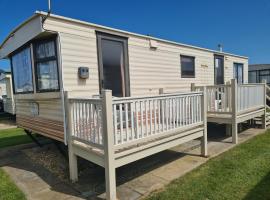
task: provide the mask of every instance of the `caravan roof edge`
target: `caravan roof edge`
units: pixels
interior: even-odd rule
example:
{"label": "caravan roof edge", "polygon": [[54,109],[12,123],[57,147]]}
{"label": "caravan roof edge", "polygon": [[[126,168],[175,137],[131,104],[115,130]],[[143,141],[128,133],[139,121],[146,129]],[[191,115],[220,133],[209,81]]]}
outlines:
{"label": "caravan roof edge", "polygon": [[[90,26],[100,28],[125,34],[144,38],[149,39],[151,39],[162,42],[179,46],[191,48],[199,50],[207,51],[216,54],[220,54],[224,55],[237,57],[241,58],[248,59],[248,57],[224,52],[222,52],[210,49],[185,44],[172,41],[158,38],[141,34],[139,34],[122,30],[96,24],[84,21],[71,18],[53,14],[50,14],[50,17],[72,22]],[[22,27],[30,21],[38,16],[45,16],[49,13],[42,11],[36,11],[33,15],[23,22],[10,32],[10,34],[6,37],[2,43],[1,43],[0,48],[0,50],[3,46],[12,35],[13,34]]]}
{"label": "caravan roof edge", "polygon": [[[118,29],[92,23],[84,21],[71,18],[58,15],[54,14],[50,14],[50,17],[60,19],[77,23],[91,26],[104,29],[121,33],[135,36],[144,38],[156,40],[158,41],[185,47],[187,47],[195,49],[202,50],[210,52],[217,54],[221,54],[231,56],[238,57],[246,59],[249,57],[225,52],[222,52],[206,48],[199,47],[191,45],[181,43],[168,40],[154,37],[136,33],[131,32]],[[34,13],[39,14],[44,16],[47,15],[47,12],[41,11],[37,11]]]}

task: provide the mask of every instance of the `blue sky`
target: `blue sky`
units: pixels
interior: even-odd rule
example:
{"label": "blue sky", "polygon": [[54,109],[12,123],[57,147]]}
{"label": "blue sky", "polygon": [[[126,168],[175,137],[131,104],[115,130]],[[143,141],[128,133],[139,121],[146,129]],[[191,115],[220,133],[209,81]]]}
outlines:
{"label": "blue sky", "polygon": [[[143,34],[149,34],[156,37],[212,49],[217,49],[217,44],[221,42],[224,46],[224,51],[247,56],[250,58],[249,63],[270,63],[270,1],[268,0],[212,0],[174,0],[161,1],[155,0],[106,0],[93,1],[83,0],[52,0],[52,11],[53,13],[112,27]],[[24,20],[33,14],[35,10],[47,10],[47,0],[0,0],[0,41],[2,42],[9,33],[13,29]],[[9,69],[9,62],[4,61],[0,61],[0,68]]]}

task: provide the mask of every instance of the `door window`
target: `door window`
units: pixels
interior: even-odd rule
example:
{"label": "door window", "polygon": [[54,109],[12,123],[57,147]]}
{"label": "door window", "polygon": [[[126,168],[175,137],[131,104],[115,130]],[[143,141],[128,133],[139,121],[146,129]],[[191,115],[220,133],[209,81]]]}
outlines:
{"label": "door window", "polygon": [[223,56],[219,56],[215,55],[214,63],[215,67],[214,72],[215,76],[214,74],[215,78],[215,84],[224,84],[224,58]]}

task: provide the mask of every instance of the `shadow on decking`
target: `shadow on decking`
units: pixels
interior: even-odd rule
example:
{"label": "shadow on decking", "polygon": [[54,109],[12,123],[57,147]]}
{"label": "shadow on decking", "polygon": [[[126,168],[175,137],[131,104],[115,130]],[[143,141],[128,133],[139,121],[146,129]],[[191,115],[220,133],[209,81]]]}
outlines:
{"label": "shadow on decking", "polygon": [[249,191],[247,195],[242,199],[247,200],[254,200],[258,199],[262,200],[266,200],[270,199],[270,171],[253,189]]}

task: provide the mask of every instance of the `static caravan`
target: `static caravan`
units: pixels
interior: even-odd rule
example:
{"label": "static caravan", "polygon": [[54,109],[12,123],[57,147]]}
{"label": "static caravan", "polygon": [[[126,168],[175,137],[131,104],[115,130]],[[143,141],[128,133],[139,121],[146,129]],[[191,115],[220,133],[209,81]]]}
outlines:
{"label": "static caravan", "polygon": [[270,84],[270,64],[251,64],[253,65],[249,65],[248,74],[249,72],[249,83],[260,83],[264,80],[266,80],[266,82],[269,86]]}
{"label": "static caravan", "polygon": [[[248,61],[246,57],[178,43],[110,28],[90,23],[55,15],[48,15],[43,12],[36,12],[33,16],[14,29],[1,45],[0,54],[1,58],[7,58],[11,61],[14,88],[13,89],[16,102],[17,122],[19,126],[60,141],[65,141],[64,128],[63,91],[71,91],[74,97],[91,97],[99,94],[103,88],[112,90],[112,95],[116,97],[153,95],[158,94],[160,87],[167,92],[189,91],[191,82],[200,85],[222,84],[235,77],[246,83],[248,79]],[[234,70],[235,64],[240,67]]]}
{"label": "static caravan", "polygon": [[202,155],[207,155],[207,104],[206,87],[191,92],[191,83],[198,85],[223,85],[234,78],[240,83],[246,83],[248,79],[248,58],[243,56],[178,43],[89,23],[43,12],[36,12],[33,16],[14,29],[0,46],[0,57],[4,59],[10,59],[13,82],[13,89],[16,106],[17,123],[20,127],[69,144],[70,177],[74,181],[78,180],[77,163],[77,156],[87,159],[105,168],[107,199],[116,199],[115,178],[115,168],[194,139],[201,138]]}

